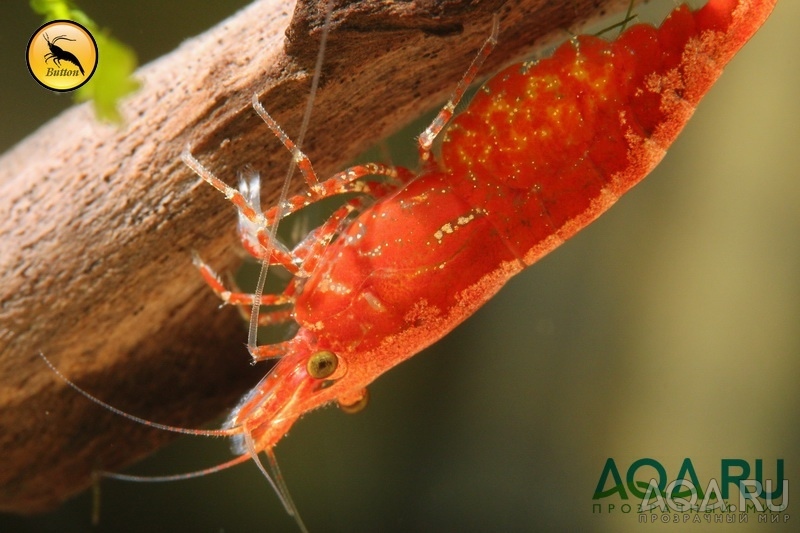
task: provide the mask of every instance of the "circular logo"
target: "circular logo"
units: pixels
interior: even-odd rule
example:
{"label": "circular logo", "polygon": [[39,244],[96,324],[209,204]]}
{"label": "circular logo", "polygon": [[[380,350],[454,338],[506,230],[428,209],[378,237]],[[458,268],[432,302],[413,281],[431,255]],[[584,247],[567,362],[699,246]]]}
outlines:
{"label": "circular logo", "polygon": [[96,42],[90,32],[80,24],[67,20],[54,20],[40,27],[32,36],[27,47],[27,63],[29,70],[36,81],[44,87],[51,90],[61,92],[71,91],[85,84],[94,74],[98,61],[98,51]]}

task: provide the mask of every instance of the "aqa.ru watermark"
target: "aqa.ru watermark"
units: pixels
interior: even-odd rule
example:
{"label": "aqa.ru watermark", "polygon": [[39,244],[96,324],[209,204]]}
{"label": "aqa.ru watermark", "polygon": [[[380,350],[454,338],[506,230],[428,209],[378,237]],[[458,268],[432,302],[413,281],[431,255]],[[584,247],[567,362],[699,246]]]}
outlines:
{"label": "aqa.ru watermark", "polygon": [[[702,483],[690,458],[684,459],[675,477],[668,476],[666,468],[657,460],[650,458],[640,458],[621,470],[614,458],[608,458],[603,468],[593,496],[592,514],[635,514],[639,523],[690,523],[789,523],[789,480],[784,477],[784,459],[777,459],[774,478],[764,479],[763,459],[755,459],[752,464],[744,459],[722,459],[718,478],[712,477]],[[621,472],[625,474],[624,483]]]}

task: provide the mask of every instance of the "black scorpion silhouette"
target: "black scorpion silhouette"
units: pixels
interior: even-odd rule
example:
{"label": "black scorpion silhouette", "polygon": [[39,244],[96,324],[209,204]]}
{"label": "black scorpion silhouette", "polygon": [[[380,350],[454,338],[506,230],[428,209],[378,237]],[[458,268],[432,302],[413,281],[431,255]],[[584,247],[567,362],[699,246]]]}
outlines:
{"label": "black scorpion silhouette", "polygon": [[51,41],[46,33],[43,35],[51,52],[45,55],[45,62],[53,58],[55,64],[61,69],[60,61],[66,61],[73,64],[78,67],[82,75],[84,74],[84,70],[77,57],[69,51],[64,50],[55,44],[59,40],[75,41],[75,39],[70,39],[63,35],[56,37]]}

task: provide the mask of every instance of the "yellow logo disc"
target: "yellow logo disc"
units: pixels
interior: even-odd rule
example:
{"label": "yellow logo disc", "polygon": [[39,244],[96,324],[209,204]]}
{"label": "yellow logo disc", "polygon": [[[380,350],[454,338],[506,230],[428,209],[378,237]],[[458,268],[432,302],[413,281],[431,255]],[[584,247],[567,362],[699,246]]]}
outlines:
{"label": "yellow logo disc", "polygon": [[86,83],[94,74],[98,61],[98,51],[96,42],[90,32],[80,24],[67,20],[54,20],[40,27],[32,36],[27,46],[27,64],[31,73],[38,83],[50,90],[62,92],[74,90]]}

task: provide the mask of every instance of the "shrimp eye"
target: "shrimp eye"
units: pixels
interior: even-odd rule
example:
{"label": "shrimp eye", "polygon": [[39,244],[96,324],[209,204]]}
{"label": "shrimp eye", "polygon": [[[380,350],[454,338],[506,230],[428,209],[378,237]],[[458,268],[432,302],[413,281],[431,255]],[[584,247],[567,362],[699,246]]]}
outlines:
{"label": "shrimp eye", "polygon": [[329,351],[321,351],[312,355],[307,364],[307,371],[310,376],[316,379],[324,379],[332,375],[336,370],[338,363],[338,359],[336,355]]}

